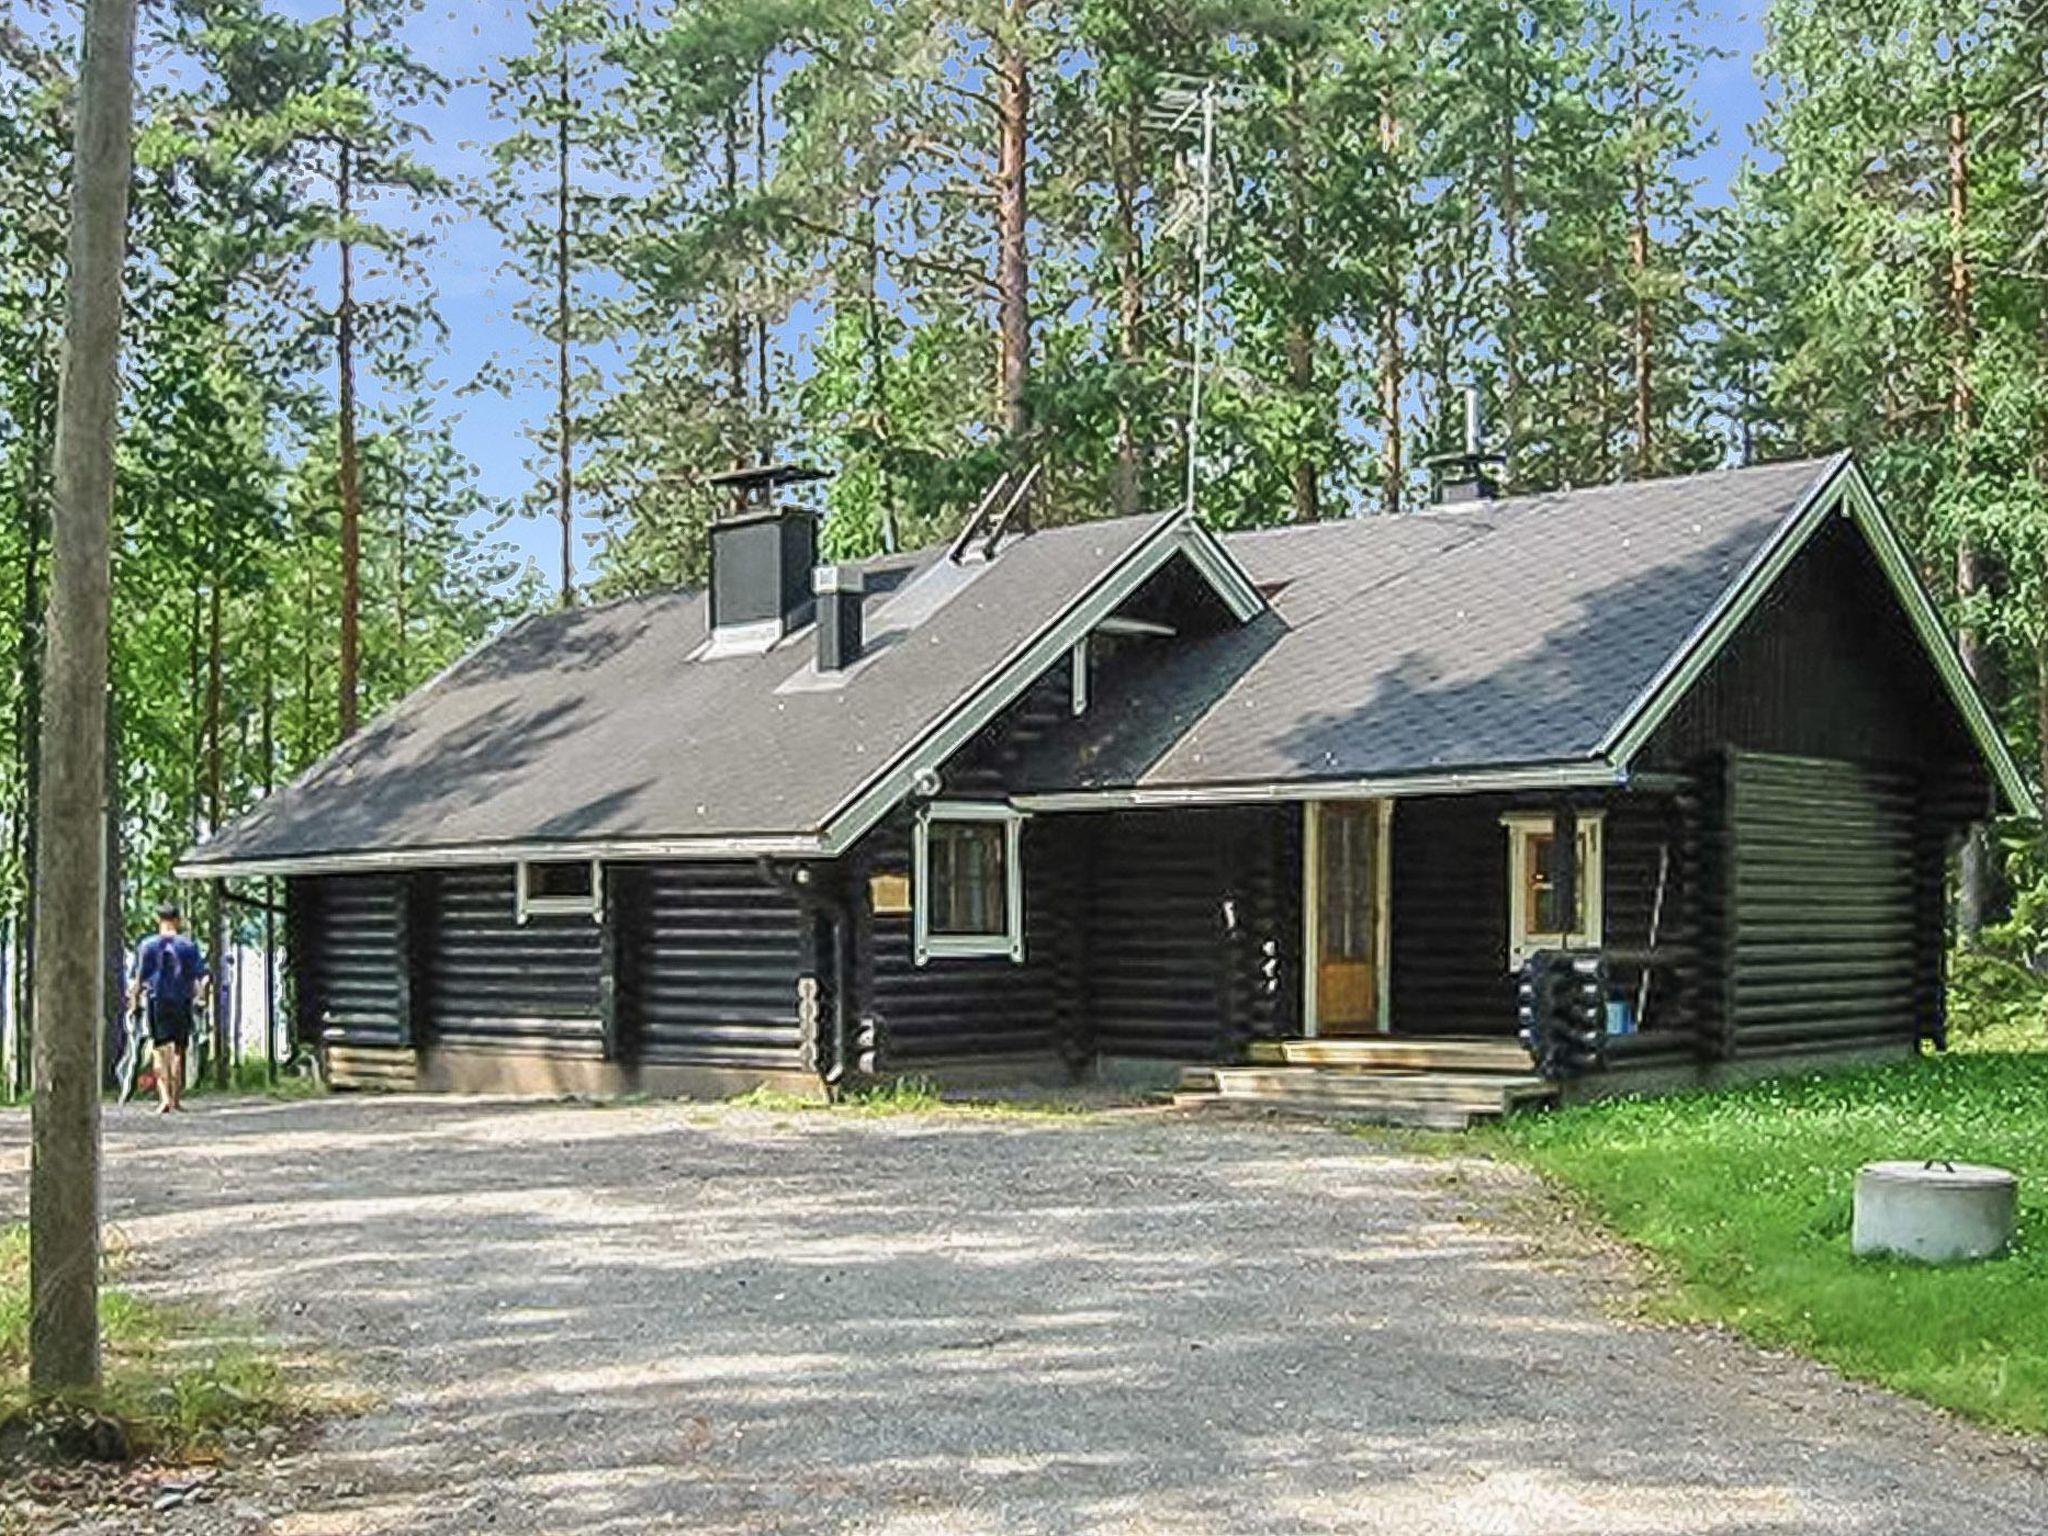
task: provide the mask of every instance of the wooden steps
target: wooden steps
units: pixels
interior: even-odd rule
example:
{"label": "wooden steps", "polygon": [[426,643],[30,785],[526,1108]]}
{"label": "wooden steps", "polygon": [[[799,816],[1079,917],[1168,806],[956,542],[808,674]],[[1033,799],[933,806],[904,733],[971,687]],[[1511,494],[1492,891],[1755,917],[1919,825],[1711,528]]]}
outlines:
{"label": "wooden steps", "polygon": [[411,1091],[417,1087],[418,1054],[410,1048],[336,1044],[330,1043],[323,1047],[324,1069],[328,1087],[338,1090],[361,1091]]}
{"label": "wooden steps", "polygon": [[1381,1036],[1371,1037],[1253,1041],[1248,1053],[1252,1064],[1427,1072],[1446,1071],[1525,1075],[1532,1071],[1529,1055],[1516,1040],[1456,1037],[1432,1038]]}
{"label": "wooden steps", "polygon": [[1216,1106],[1263,1109],[1440,1129],[1463,1129],[1521,1107],[1554,1101],[1557,1086],[1530,1072],[1527,1055],[1513,1041],[1368,1039],[1261,1042],[1253,1047],[1250,1065],[1189,1068],[1184,1073],[1174,1103],[1186,1107]]}

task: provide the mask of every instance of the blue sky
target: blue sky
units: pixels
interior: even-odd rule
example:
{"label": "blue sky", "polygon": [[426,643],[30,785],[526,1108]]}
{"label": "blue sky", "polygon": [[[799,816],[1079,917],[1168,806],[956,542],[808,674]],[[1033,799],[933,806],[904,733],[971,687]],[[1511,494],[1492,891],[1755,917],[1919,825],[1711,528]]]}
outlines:
{"label": "blue sky", "polygon": [[[457,83],[446,102],[417,116],[428,137],[420,150],[423,158],[445,173],[472,176],[485,169],[484,146],[494,134],[484,90],[477,80],[500,57],[522,50],[527,40],[523,6],[500,0],[432,0],[414,22],[414,43],[423,61]],[[441,312],[450,332],[440,374],[452,392],[489,361],[522,358],[534,345],[510,312],[516,290],[500,272],[503,256],[497,237],[485,222],[471,218],[442,231],[435,269]],[[1709,63],[1698,86],[1700,105],[1718,141],[1698,165],[1703,199],[1720,201],[1748,143],[1747,131],[1763,104],[1752,61],[1763,40],[1761,16],[1766,0],[1699,0],[1699,35],[1726,55]],[[458,441],[479,468],[483,487],[493,498],[513,498],[528,486],[522,428],[547,407],[543,393],[503,397],[476,393],[455,399]],[[556,547],[551,523],[515,517],[502,534],[546,570]],[[293,9],[309,12],[329,7],[299,0]]]}

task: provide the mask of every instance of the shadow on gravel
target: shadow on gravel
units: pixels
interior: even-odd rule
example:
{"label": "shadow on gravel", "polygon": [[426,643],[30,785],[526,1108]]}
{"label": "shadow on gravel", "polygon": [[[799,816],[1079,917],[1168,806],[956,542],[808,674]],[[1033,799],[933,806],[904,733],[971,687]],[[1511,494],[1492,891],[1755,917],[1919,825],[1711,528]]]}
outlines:
{"label": "shadow on gravel", "polygon": [[1511,1174],[1486,1169],[1451,1191],[1443,1167],[1323,1132],[1127,1115],[1052,1121],[880,1120],[649,1106],[603,1109],[434,1101],[330,1100],[213,1108],[173,1125],[113,1115],[109,1214],[147,1258],[138,1279],[175,1293],[196,1287],[339,1352],[382,1400],[251,1494],[290,1536],[500,1532],[1194,1533],[1551,1531],[1600,1533],[2023,1530],[2047,1489],[2018,1459],[1964,1458],[1924,1442],[1933,1418],[1703,1340],[1612,1324],[1579,1270],[1538,1262],[1473,1204]]}

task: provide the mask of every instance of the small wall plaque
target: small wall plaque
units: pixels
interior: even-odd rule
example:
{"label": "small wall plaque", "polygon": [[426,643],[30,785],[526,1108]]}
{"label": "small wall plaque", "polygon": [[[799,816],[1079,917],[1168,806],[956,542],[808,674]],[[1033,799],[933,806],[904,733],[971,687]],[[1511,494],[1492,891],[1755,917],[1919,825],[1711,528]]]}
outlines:
{"label": "small wall plaque", "polygon": [[909,914],[912,909],[910,878],[905,874],[885,874],[872,875],[870,883],[870,903],[872,911],[878,914]]}

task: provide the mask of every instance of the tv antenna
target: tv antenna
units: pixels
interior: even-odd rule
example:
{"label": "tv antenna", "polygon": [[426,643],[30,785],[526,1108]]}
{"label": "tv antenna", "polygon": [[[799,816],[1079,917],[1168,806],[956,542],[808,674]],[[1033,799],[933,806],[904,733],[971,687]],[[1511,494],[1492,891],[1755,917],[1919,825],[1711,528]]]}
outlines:
{"label": "tv antenna", "polygon": [[[1217,117],[1220,111],[1237,111],[1249,104],[1240,93],[1209,78],[1169,73],[1141,119],[1147,129],[1175,139],[1193,133],[1199,145],[1199,185],[1191,216],[1196,230],[1196,279],[1193,298],[1189,395],[1186,430],[1185,512],[1194,513],[1197,499],[1199,440],[1207,346],[1207,321]],[[1162,234],[1177,233],[1189,220],[1189,209],[1175,208],[1162,227]]]}

